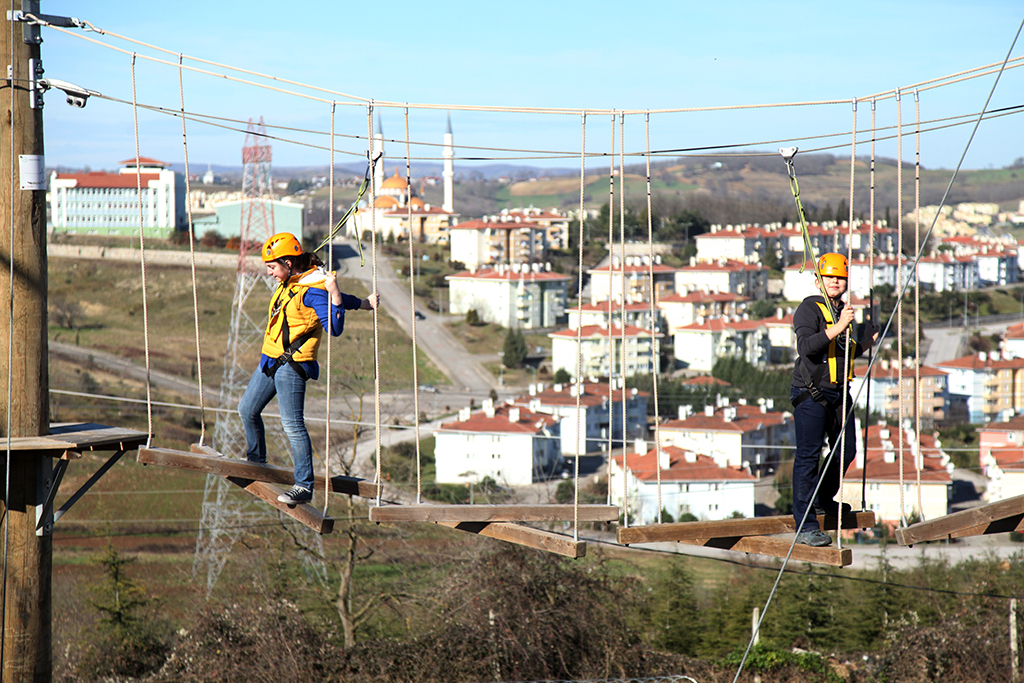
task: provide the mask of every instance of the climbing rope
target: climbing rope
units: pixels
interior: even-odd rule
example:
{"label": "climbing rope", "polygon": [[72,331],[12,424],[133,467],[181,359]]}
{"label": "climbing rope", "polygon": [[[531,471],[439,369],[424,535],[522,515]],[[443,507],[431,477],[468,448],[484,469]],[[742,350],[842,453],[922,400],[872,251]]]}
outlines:
{"label": "climbing rope", "polygon": [[[921,342],[921,326],[919,321],[921,312],[920,297],[919,261],[915,261],[914,268],[915,298],[915,400],[915,463],[918,506],[918,512],[921,522],[925,519],[923,507],[921,480],[921,471],[923,467],[923,452],[921,448],[921,358],[920,354]],[[922,252],[920,214],[921,210],[920,145],[920,102],[919,91],[914,91],[916,119],[915,182],[915,253]]]}
{"label": "climbing rope", "polygon": [[898,243],[896,257],[896,290],[901,293],[896,301],[897,349],[898,421],[897,431],[898,437],[897,449],[898,457],[900,500],[900,525],[905,528],[908,524],[905,504],[904,461],[904,425],[905,409],[903,391],[903,295],[905,289],[903,282],[904,269],[903,264],[903,201],[902,158],[903,129],[901,95],[897,88],[895,98],[897,117],[897,237]]}
{"label": "climbing rope", "polygon": [[[141,179],[141,160],[139,142],[138,111],[137,106],[133,106],[133,115],[136,167],[136,181],[138,197],[139,221],[140,255],[142,287],[144,345],[146,372],[147,417],[148,421],[147,448],[151,446],[154,431],[153,426],[152,403],[151,370],[149,340],[147,281],[145,252],[144,221]],[[132,99],[136,104],[136,60],[133,52],[131,62]]]}
{"label": "climbing rope", "polygon": [[627,464],[628,453],[627,432],[626,389],[625,385],[626,365],[625,340],[625,307],[627,302],[626,291],[625,256],[625,186],[624,145],[624,115],[620,110],[619,119],[620,132],[619,137],[619,184],[620,188],[619,219],[620,238],[619,243],[620,297],[623,310],[623,320],[619,327],[620,339],[619,352],[623,379],[621,389],[621,399],[623,459],[623,519],[624,527],[629,528]]}
{"label": "climbing rope", "polygon": [[420,424],[417,333],[415,279],[412,218],[412,180],[411,175],[410,152],[409,110],[406,106],[404,119],[405,125],[406,165],[406,198],[409,257],[410,305],[412,340],[412,355],[415,447],[416,459],[416,503],[422,503],[422,463],[420,437]]}
{"label": "climbing rope", "polygon": [[[330,463],[331,453],[332,363],[333,334],[330,329],[334,319],[334,306],[332,298],[329,294],[327,298],[328,318],[328,331],[326,337],[327,364],[325,420],[325,439],[324,454],[325,484],[323,514],[326,518],[329,509],[331,473]],[[335,185],[334,176],[335,169],[334,148],[335,119],[336,109],[335,104],[332,100],[330,110],[330,130],[331,130],[328,178],[329,182],[328,199],[328,226],[333,225],[334,205],[334,189]],[[328,247],[327,270],[333,269],[334,263],[333,241],[329,237]]]}
{"label": "climbing rope", "polygon": [[586,112],[582,112],[581,121],[580,178],[579,212],[578,272],[577,313],[578,318],[576,348],[577,369],[573,381],[576,388],[576,439],[574,475],[574,494],[573,537],[574,541],[579,541],[579,503],[580,461],[585,448],[586,439],[583,434],[583,449],[581,449],[581,434],[584,427],[581,412],[581,395],[584,389],[582,370],[582,312],[583,290],[583,257],[585,234],[585,193],[586,181],[585,172],[586,150]]}
{"label": "climbing rope", "polygon": [[[607,242],[608,260],[608,314],[607,333],[609,368],[608,399],[609,424],[607,438],[606,476],[609,484],[612,480],[612,455],[614,439],[612,426],[614,422],[614,390],[616,371],[613,331],[613,313],[614,259],[613,255],[614,235],[613,213],[615,204],[614,199],[615,175],[615,128],[616,116],[613,112],[611,116],[610,138],[609,171],[608,234]],[[609,485],[606,497],[607,504],[611,506],[612,496],[612,489]],[[625,309],[624,304],[619,311],[625,320]]]}
{"label": "climbing rope", "polygon": [[181,66],[181,55],[179,52],[179,91],[182,115],[182,137],[185,169],[187,230],[189,245],[194,321],[196,349],[196,360],[197,376],[199,387],[200,411],[200,423],[201,429],[199,444],[203,445],[205,440],[206,426],[206,414],[202,368],[202,358],[200,338],[199,317],[194,234],[192,213],[191,176],[188,156],[183,81]]}
{"label": "climbing rope", "polygon": [[[376,466],[375,481],[378,485],[377,506],[381,505],[383,487],[382,470],[380,383],[380,365],[379,361],[380,351],[378,312],[378,306],[372,310],[373,316],[374,381],[375,439]],[[373,100],[367,103],[368,157],[371,161],[369,176],[370,191],[371,237],[372,285],[371,294],[377,291],[378,268],[377,263],[376,230],[376,177],[373,128]],[[356,239],[361,241],[361,235],[357,235]]]}
{"label": "climbing rope", "polygon": [[[650,114],[645,112],[645,139],[648,152],[646,159],[646,196],[647,218],[648,271],[650,288],[649,305],[651,332],[652,375],[655,424],[655,442],[654,447],[657,490],[657,523],[662,523],[662,472],[661,461],[662,447],[660,439],[660,419],[658,385],[659,354],[656,327],[655,306],[656,292],[654,276],[653,233],[650,151]],[[625,317],[623,317],[623,329],[625,326]]]}

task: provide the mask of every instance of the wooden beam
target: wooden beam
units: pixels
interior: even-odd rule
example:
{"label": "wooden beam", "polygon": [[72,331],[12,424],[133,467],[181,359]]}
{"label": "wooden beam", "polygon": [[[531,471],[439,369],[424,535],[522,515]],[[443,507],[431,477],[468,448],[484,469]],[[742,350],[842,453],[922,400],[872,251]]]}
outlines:
{"label": "wooden beam", "polygon": [[[294,483],[294,474],[292,469],[268,465],[263,465],[212,454],[217,452],[200,446],[192,446],[196,449],[201,449],[202,453],[187,453],[171,449],[155,448],[139,448],[138,459],[139,463],[171,467],[218,475],[289,486]],[[370,498],[376,498],[380,486],[369,481],[351,477],[333,476],[327,487],[324,477],[318,475],[315,479],[315,487],[334,493],[353,495]]]}
{"label": "wooden beam", "polygon": [[[620,527],[617,531],[617,542],[624,545],[643,543],[715,538],[765,536],[777,534],[792,533],[796,532],[796,522],[792,515],[780,516],[757,517],[750,519],[733,519],[698,522],[688,522],[648,525],[633,527]],[[871,528],[875,526],[875,516],[873,511],[851,512],[843,516],[843,529]],[[831,516],[819,516],[818,521],[821,528],[835,530],[837,522],[836,518]]]}
{"label": "wooden beam", "polygon": [[934,519],[921,522],[895,531],[895,538],[901,545],[911,545],[922,542],[943,539],[970,530],[983,528],[994,522],[1016,516],[1024,513],[1024,495],[1022,495],[962,511]]}
{"label": "wooden beam", "polygon": [[813,547],[801,544],[793,545],[791,540],[766,537],[723,537],[708,539],[688,539],[678,541],[685,544],[702,546],[773,557],[785,558],[789,553],[792,544],[792,553],[789,557],[794,561],[842,567],[852,564],[852,551],[848,548],[838,549],[830,547]]}
{"label": "wooden beam", "polygon": [[528,522],[571,521],[578,518],[579,522],[608,522],[618,520],[617,506],[597,505],[579,505],[577,515],[573,505],[389,505],[369,507],[369,521],[374,522]]}
{"label": "wooden beam", "polygon": [[462,531],[509,542],[573,558],[580,558],[586,556],[586,542],[574,540],[567,536],[512,523],[490,522],[469,522],[441,521],[438,524]]}
{"label": "wooden beam", "polygon": [[277,498],[283,491],[272,485],[257,481],[248,480],[236,477],[226,477],[229,481],[276,508],[321,535],[328,534],[333,531],[334,519],[324,515],[316,508],[309,504],[290,505],[280,502]]}
{"label": "wooden beam", "polygon": [[1019,531],[1024,530],[1024,514],[1019,514],[989,523],[954,532],[949,534],[950,538],[959,538],[973,536]]}

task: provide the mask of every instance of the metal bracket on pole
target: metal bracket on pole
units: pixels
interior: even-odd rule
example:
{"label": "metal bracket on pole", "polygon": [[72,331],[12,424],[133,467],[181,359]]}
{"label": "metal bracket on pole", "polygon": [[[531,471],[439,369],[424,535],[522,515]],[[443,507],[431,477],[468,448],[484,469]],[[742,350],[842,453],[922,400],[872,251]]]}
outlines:
{"label": "metal bracket on pole", "polygon": [[23,42],[27,44],[39,44],[43,42],[40,30],[40,25],[45,24],[68,28],[86,28],[85,24],[77,18],[43,14],[39,14],[39,0],[22,0],[22,10],[7,11],[7,21],[24,22],[23,31]]}
{"label": "metal bracket on pole", "polygon": [[52,534],[54,524],[125,454],[126,450],[117,450],[55,513],[53,509],[53,503],[69,462],[67,458],[61,458],[51,472],[41,471],[39,479],[41,488],[39,499],[45,502],[37,507],[37,535],[47,535]]}

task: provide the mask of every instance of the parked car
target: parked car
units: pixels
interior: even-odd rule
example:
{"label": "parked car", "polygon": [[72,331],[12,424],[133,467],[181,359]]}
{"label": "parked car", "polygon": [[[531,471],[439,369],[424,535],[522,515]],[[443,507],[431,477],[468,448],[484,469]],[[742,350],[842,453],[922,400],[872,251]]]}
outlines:
{"label": "parked car", "polygon": [[416,320],[425,320],[426,316],[422,313],[419,311],[415,311],[414,315]]}
{"label": "parked car", "polygon": [[419,387],[419,391],[425,393],[438,393],[438,389],[432,385],[428,384],[420,384]]}

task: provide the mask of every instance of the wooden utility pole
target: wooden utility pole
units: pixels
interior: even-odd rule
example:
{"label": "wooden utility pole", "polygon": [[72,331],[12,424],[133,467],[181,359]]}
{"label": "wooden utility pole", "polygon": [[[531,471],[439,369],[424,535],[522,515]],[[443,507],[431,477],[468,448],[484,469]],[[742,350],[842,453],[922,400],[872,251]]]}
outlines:
{"label": "wooden utility pole", "polygon": [[[9,20],[0,34],[0,57],[6,65],[7,89],[0,91],[4,115],[0,125],[0,273],[0,426],[1,439],[49,434],[47,342],[47,269],[45,223],[45,189],[21,189],[33,165],[39,165],[43,154],[42,108],[29,82],[39,75],[30,72],[40,64],[40,42],[25,43],[25,24]],[[37,511],[44,482],[52,468],[51,459],[33,451],[12,452],[0,444],[10,478],[4,499],[7,505],[0,530],[3,534],[2,596],[3,630],[0,651],[3,683],[51,681],[52,675],[51,648],[51,535],[36,533]],[[38,1],[14,0],[13,8],[38,13]]]}

